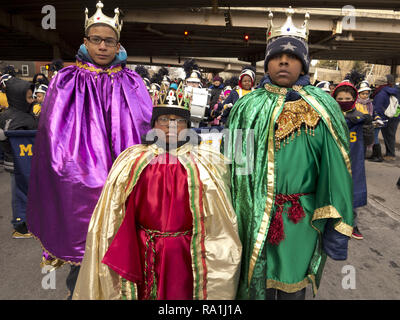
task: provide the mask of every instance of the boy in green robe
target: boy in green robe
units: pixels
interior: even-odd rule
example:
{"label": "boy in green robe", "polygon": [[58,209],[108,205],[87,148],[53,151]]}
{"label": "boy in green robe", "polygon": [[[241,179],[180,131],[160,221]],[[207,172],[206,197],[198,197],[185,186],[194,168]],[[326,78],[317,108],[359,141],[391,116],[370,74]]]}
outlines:
{"label": "boy in green robe", "polygon": [[272,26],[272,13],[270,13],[271,23],[267,35],[267,49],[265,61],[266,74],[258,89],[238,100],[231,112],[228,121],[229,136],[224,143],[225,153],[232,161],[231,174],[233,205],[238,218],[239,233],[243,246],[241,273],[237,299],[305,299],[305,288],[312,283],[314,297],[318,289],[325,261],[327,255],[336,260],[346,260],[348,240],[352,233],[353,214],[352,207],[352,183],[349,153],[349,132],[343,115],[336,101],[320,89],[310,85],[308,75],[309,61],[307,40],[308,36],[307,24],[308,14],[304,25],[300,28],[294,26],[291,16],[294,11],[289,8],[287,20],[283,26],[276,27]]}

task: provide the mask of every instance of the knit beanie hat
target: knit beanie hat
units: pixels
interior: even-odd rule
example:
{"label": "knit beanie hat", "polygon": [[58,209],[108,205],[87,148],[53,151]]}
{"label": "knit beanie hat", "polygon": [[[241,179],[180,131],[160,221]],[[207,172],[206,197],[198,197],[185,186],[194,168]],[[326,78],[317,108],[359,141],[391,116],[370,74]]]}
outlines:
{"label": "knit beanie hat", "polygon": [[223,78],[217,75],[215,77],[214,75],[213,82],[218,81],[222,83],[223,82]]}
{"label": "knit beanie hat", "polygon": [[309,70],[310,61],[307,42],[303,39],[298,37],[290,36],[282,36],[280,37],[272,38],[267,44],[265,61],[264,66],[264,71],[267,72],[268,68],[268,63],[270,59],[279,54],[284,53],[289,53],[295,55],[302,63],[303,67],[303,71],[307,74]]}
{"label": "knit beanie hat", "polygon": [[388,74],[387,73],[386,78],[388,84],[394,84],[395,82],[394,76],[392,74]]}

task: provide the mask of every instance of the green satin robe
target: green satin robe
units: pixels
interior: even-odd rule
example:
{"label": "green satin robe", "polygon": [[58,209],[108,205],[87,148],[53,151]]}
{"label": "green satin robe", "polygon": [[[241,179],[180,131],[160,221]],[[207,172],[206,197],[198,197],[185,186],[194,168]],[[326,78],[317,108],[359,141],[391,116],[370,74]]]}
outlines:
{"label": "green satin robe", "polygon": [[[345,120],[339,107],[335,100],[321,90],[312,86],[301,87],[296,85],[293,89],[282,88],[268,84],[263,88],[258,89],[239,100],[231,111],[228,126],[230,134],[222,146],[227,156],[232,160],[231,174],[233,205],[238,218],[239,233],[243,246],[241,273],[237,299],[264,299],[266,288],[275,288],[288,292],[295,292],[312,283],[314,296],[319,285],[326,257],[321,247],[322,235],[327,219],[334,219],[334,228],[341,233],[351,237],[353,219],[351,166],[349,156],[349,135]],[[321,117],[312,134],[302,125],[300,134],[293,137],[278,150],[275,146],[275,135],[276,121],[284,107],[287,90],[295,89],[300,95]],[[285,239],[277,245],[272,245],[266,240],[270,224],[276,210],[274,203],[276,194],[293,194],[297,193],[311,193],[299,198],[306,216],[296,225],[288,219],[287,208],[291,206],[290,201],[284,205],[283,220]]]}

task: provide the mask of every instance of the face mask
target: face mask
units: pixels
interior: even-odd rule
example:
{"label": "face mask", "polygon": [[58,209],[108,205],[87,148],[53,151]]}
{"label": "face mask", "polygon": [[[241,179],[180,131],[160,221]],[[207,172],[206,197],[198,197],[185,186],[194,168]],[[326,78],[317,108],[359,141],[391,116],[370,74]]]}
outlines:
{"label": "face mask", "polygon": [[344,112],[348,111],[352,109],[354,105],[354,101],[343,101],[345,102],[341,101],[343,102],[338,102],[338,103],[340,106],[342,111]]}

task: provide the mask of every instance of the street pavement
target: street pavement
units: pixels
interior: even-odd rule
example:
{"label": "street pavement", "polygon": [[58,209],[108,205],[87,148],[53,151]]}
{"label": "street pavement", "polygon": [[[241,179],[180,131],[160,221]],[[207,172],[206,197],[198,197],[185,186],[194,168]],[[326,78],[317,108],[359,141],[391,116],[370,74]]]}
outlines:
{"label": "street pavement", "polygon": [[[366,167],[368,190],[368,205],[360,210],[358,226],[364,236],[364,240],[350,239],[349,244],[348,260],[344,261],[334,261],[328,257],[317,297],[313,298],[309,286],[307,290],[307,299],[326,300],[361,300],[365,299],[378,300],[385,299],[396,300],[400,299],[400,252],[400,190],[395,186],[400,174],[400,157],[392,162],[374,163],[366,161]],[[41,249],[39,241],[34,239],[12,239],[11,234],[13,230],[11,225],[10,176],[7,172],[0,171],[0,180],[0,300],[65,300],[68,293],[65,282],[69,269],[68,265],[61,267],[50,278],[50,273],[43,274],[40,267]]]}
{"label": "street pavement", "polygon": [[[358,216],[358,226],[365,239],[361,240],[351,239],[349,243],[348,259],[344,261],[334,261],[328,258],[319,290],[316,298],[321,300],[340,299],[348,300],[355,299],[364,299],[379,300],[383,299],[400,300],[400,250],[400,191],[395,184],[400,176],[400,160],[398,159],[394,162],[377,163],[366,161],[366,168],[368,195],[368,205],[362,208]],[[354,271],[355,277],[354,289],[347,286],[346,276],[350,275],[349,269]],[[310,293],[307,298],[312,298]]]}

